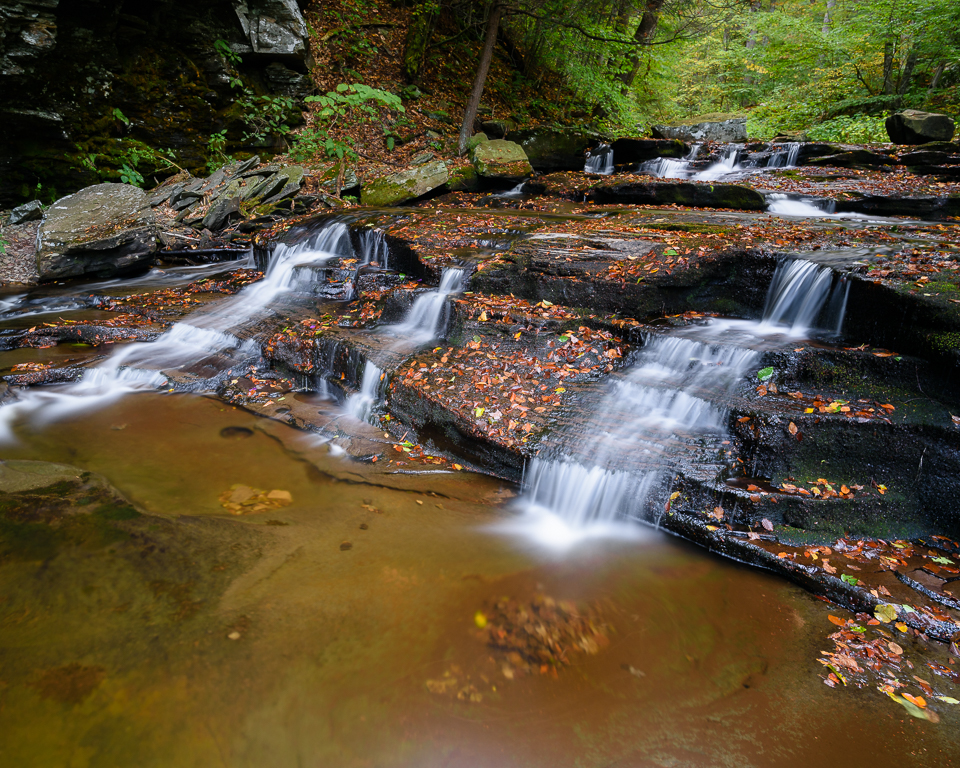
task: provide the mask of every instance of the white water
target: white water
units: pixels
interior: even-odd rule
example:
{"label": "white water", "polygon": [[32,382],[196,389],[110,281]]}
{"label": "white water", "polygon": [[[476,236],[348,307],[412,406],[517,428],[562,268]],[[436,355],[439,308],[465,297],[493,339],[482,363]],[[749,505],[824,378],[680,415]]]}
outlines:
{"label": "white water", "polygon": [[660,158],[642,163],[639,168],[639,172],[660,178],[684,179],[689,178],[704,181],[716,180],[728,175],[751,170],[760,171],[764,169],[784,169],[796,167],[801,143],[789,143],[782,145],[770,145],[773,149],[769,157],[755,162],[764,163],[761,167],[748,158],[740,159],[742,146],[734,144],[727,145],[720,160],[698,173],[693,167],[700,149],[701,144],[694,144],[688,154],[682,159]]}
{"label": "white water", "polygon": [[397,338],[402,345],[418,345],[427,343],[442,335],[448,298],[462,291],[466,274],[465,270],[457,268],[444,268],[440,284],[436,290],[423,293],[416,298],[403,322],[383,329]]}
{"label": "white water", "polygon": [[848,219],[869,219],[867,215],[856,213],[835,213],[836,204],[833,200],[818,198],[800,198],[782,193],[768,193],[766,197],[768,204],[767,212],[779,216],[793,218],[825,218]]}
{"label": "white water", "polygon": [[541,544],[566,548],[582,539],[621,534],[623,521],[660,519],[675,471],[683,460],[696,462],[696,446],[704,440],[716,442],[726,431],[727,412],[721,403],[761,360],[764,349],[781,346],[808,332],[823,312],[829,329],[839,333],[849,285],[845,280],[834,283],[832,270],[803,260],[783,261],[775,273],[761,322],[731,320],[688,327],[667,335],[649,337],[632,368],[611,388],[581,431],[587,436],[568,435],[550,457],[533,459],[527,470],[524,493],[519,502],[525,514],[507,527],[513,532],[521,531]]}
{"label": "white water", "polygon": [[695,161],[701,145],[694,144],[686,156],[680,159],[662,157],[642,163],[639,167],[638,172],[660,178],[673,178],[680,179],[689,178],[692,174],[691,164]]}
{"label": "white water", "polygon": [[725,150],[721,160],[713,164],[706,169],[693,175],[694,180],[701,180],[705,181],[716,180],[741,170],[744,168],[737,162],[740,151],[739,145],[728,145]]}
{"label": "white water", "polygon": [[364,368],[360,390],[350,395],[346,403],[346,410],[358,419],[364,421],[368,420],[381,396],[382,385],[385,379],[383,371],[377,366],[369,361],[366,361]]}
{"label": "white water", "polygon": [[119,345],[106,360],[85,372],[81,381],[68,385],[31,389],[18,393],[16,400],[0,407],[0,442],[14,440],[14,425],[24,417],[37,424],[101,407],[131,392],[172,388],[171,380],[180,380],[182,389],[202,388],[235,366],[255,361],[259,355],[259,347],[251,340],[244,341],[237,335],[241,328],[282,295],[308,292],[318,277],[313,269],[332,259],[352,254],[348,228],[341,222],[334,222],[308,240],[292,246],[278,245],[264,279],[222,302],[211,312],[193,315],[174,325],[154,341]]}
{"label": "white water", "polygon": [[360,266],[374,265],[384,269],[389,269],[389,247],[382,232],[375,229],[365,229],[360,236]]}
{"label": "white water", "polygon": [[596,149],[589,153],[585,161],[584,172],[586,173],[602,175],[611,175],[614,171],[614,154],[612,149],[609,144],[603,143]]}

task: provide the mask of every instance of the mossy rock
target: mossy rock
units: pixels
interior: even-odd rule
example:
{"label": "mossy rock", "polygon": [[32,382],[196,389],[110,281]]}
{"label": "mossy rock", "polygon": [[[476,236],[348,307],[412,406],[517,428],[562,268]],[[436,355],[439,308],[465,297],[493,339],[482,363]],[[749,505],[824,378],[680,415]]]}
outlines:
{"label": "mossy rock", "polygon": [[525,152],[521,146],[515,142],[503,140],[492,140],[477,145],[470,154],[470,159],[479,175],[486,178],[510,180],[519,180],[533,175],[533,169]]}
{"label": "mossy rock", "polygon": [[453,169],[450,173],[448,184],[449,191],[472,191],[478,188],[479,184],[479,178],[476,171],[473,166],[467,166]]}
{"label": "mossy rock", "polygon": [[394,206],[413,200],[446,184],[451,176],[444,161],[437,160],[411,169],[387,175],[374,180],[363,187],[361,197],[362,204],[370,206]]}

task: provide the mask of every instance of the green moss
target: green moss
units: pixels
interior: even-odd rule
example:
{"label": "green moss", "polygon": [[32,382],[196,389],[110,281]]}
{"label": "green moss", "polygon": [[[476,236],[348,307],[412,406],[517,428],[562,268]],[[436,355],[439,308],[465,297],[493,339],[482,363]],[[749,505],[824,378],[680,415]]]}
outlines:
{"label": "green moss", "polygon": [[933,333],[928,337],[931,348],[941,353],[953,353],[960,350],[960,333]]}

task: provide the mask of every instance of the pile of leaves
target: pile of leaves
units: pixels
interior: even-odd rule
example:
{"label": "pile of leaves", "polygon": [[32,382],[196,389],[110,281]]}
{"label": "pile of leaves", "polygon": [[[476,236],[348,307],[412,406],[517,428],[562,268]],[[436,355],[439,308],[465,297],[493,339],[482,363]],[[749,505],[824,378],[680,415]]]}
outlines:
{"label": "pile of leaves", "polygon": [[603,619],[599,608],[595,606],[582,608],[569,601],[558,601],[546,595],[536,595],[529,603],[506,597],[499,599],[490,610],[478,612],[474,620],[482,631],[489,645],[505,653],[506,661],[501,668],[505,676],[510,680],[519,672],[555,673],[557,669],[570,664],[574,655],[582,653],[593,656],[609,643],[611,628]]}

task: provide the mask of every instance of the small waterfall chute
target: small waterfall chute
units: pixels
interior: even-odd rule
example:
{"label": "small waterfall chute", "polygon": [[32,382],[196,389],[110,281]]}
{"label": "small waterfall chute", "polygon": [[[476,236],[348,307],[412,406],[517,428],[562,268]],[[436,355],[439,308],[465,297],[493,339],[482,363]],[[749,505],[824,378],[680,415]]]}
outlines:
{"label": "small waterfall chute", "polygon": [[728,145],[725,149],[721,159],[704,170],[694,174],[693,179],[698,180],[707,181],[716,180],[744,169],[738,162],[740,151],[739,145]]}
{"label": "small waterfall chute", "polygon": [[681,159],[674,158],[660,157],[640,164],[638,172],[659,178],[674,178],[678,179],[689,178],[693,173],[692,165],[696,160],[701,144],[693,144],[689,152]]}
{"label": "small waterfall chute", "polygon": [[766,345],[790,343],[818,322],[835,332],[840,333],[850,284],[828,268],[805,260],[785,260],[778,266],[770,287],[762,321],[715,322],[648,337],[633,366],[613,385],[586,423],[586,441],[574,434],[558,437],[559,443],[529,464],[525,477],[525,490],[520,502],[526,513],[521,528],[542,542],[566,546],[586,537],[601,535],[618,521],[657,521],[677,469],[682,463],[696,468],[699,446],[716,445],[725,433],[727,416],[725,402],[750,369],[758,365]]}
{"label": "small waterfall chute", "polygon": [[362,421],[368,421],[373,413],[376,406],[382,398],[382,392],[386,382],[386,377],[382,369],[368,360],[364,366],[361,382],[360,389],[348,398],[346,404],[346,410],[353,416]]}
{"label": "small waterfall chute", "polygon": [[386,331],[403,342],[417,345],[426,343],[443,335],[448,298],[462,292],[466,276],[466,270],[461,268],[444,268],[438,288],[417,296],[402,323],[387,327]]}
{"label": "small waterfall chute", "polygon": [[598,147],[589,151],[586,158],[584,169],[584,173],[599,175],[611,175],[614,171],[614,152],[609,143],[601,143]]}

